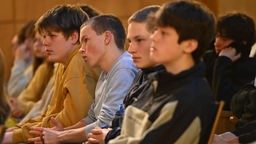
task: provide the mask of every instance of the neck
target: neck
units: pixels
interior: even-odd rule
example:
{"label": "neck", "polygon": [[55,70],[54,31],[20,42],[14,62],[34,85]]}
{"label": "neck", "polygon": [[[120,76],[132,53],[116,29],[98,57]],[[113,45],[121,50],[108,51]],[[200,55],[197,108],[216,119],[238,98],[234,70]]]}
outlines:
{"label": "neck", "polygon": [[102,58],[100,66],[103,71],[105,72],[109,72],[110,70],[113,66],[116,61],[123,53],[124,52],[116,47],[112,47],[114,48],[109,48],[106,52],[103,58]]}
{"label": "neck", "polygon": [[164,64],[165,67],[167,71],[175,75],[180,73],[181,72],[186,70],[189,69],[194,66],[195,63],[192,57],[193,56],[188,56],[190,57],[186,57],[182,59],[180,59],[177,61],[175,61],[171,63]]}
{"label": "neck", "polygon": [[67,64],[72,56],[72,53],[74,53],[78,52],[79,48],[78,47],[80,46],[77,45],[72,46],[74,47],[69,48],[69,51],[64,60],[63,58],[63,61],[59,62],[65,65]]}

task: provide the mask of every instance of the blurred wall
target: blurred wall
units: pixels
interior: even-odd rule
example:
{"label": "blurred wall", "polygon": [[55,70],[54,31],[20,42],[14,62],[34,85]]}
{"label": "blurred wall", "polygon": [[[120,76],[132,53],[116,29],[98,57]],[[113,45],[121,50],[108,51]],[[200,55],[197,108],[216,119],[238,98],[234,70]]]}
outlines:
{"label": "blurred wall", "polygon": [[[124,25],[127,26],[127,20],[132,13],[141,8],[148,5],[155,4],[161,4],[170,0],[2,0],[0,7],[0,47],[3,51],[6,57],[7,73],[8,78],[13,61],[11,46],[11,40],[14,35],[27,21],[32,19],[36,19],[47,10],[55,6],[56,5],[68,3],[71,4],[87,4],[92,6],[100,11],[104,13],[111,13],[116,15],[122,20]],[[256,9],[253,7],[256,6],[256,0],[198,0],[204,3],[217,15],[220,13],[223,13],[228,10],[238,10],[245,11],[251,14],[255,19],[256,13]]]}

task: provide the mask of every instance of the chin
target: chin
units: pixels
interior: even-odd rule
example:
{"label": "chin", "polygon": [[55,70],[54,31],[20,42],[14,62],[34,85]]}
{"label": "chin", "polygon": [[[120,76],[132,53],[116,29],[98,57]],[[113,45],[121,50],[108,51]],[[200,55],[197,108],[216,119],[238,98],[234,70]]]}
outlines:
{"label": "chin", "polygon": [[136,68],[140,69],[144,68],[143,67],[139,65],[135,65]]}
{"label": "chin", "polygon": [[88,61],[85,62],[91,67],[95,67],[95,64],[91,63]]}

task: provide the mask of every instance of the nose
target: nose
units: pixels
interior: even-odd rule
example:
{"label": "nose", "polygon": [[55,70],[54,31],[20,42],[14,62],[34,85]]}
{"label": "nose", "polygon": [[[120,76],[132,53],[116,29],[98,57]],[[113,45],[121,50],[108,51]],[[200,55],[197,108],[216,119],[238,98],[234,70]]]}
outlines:
{"label": "nose", "polygon": [[221,45],[221,43],[222,43],[220,38],[218,37],[215,38],[214,46],[217,47]]}
{"label": "nose", "polygon": [[82,44],[79,50],[79,53],[83,54],[84,52],[85,54],[85,50],[83,45]]}
{"label": "nose", "polygon": [[48,46],[49,45],[49,41],[45,38],[42,40],[43,46]]}
{"label": "nose", "polygon": [[131,43],[130,41],[128,51],[130,53],[135,53],[136,51],[135,45],[132,41]]}
{"label": "nose", "polygon": [[152,33],[154,34],[151,34],[150,39],[153,41],[157,41],[159,38],[158,34],[158,30],[156,30]]}

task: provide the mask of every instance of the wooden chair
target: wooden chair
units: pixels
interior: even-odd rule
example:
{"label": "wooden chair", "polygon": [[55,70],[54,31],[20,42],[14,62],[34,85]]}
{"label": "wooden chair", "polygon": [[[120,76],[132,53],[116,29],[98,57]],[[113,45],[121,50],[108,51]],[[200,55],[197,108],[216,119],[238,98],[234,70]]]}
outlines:
{"label": "wooden chair", "polygon": [[2,143],[3,138],[6,128],[4,125],[0,125],[0,144]]}
{"label": "wooden chair", "polygon": [[224,105],[224,101],[221,101],[217,103],[218,105],[218,106],[215,118],[213,124],[210,135],[208,142],[208,144],[212,144],[212,143],[216,129],[221,115],[222,110]]}
{"label": "wooden chair", "polygon": [[216,131],[215,133],[217,134],[221,134],[229,131],[233,131],[235,129],[235,125],[238,119],[235,115],[233,115],[231,111],[228,111],[224,110],[223,112],[222,110],[220,117],[219,122],[217,126]]}

